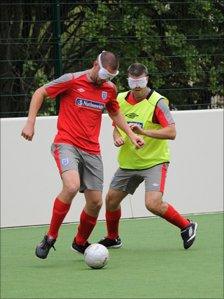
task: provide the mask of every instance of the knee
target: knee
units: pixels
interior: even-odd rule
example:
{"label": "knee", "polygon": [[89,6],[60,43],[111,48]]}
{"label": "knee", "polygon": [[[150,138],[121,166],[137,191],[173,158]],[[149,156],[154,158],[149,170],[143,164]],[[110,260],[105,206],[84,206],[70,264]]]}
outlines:
{"label": "knee", "polygon": [[146,202],[145,205],[148,210],[152,213],[156,215],[160,215],[161,213],[162,200],[160,199],[153,198],[149,198]]}
{"label": "knee", "polygon": [[106,197],[106,207],[108,210],[112,210],[116,209],[118,205],[116,201],[116,196],[115,198],[114,193],[113,191],[109,191]]}
{"label": "knee", "polygon": [[94,199],[96,200],[92,200],[91,203],[88,203],[88,209],[94,212],[99,212],[101,208],[103,203],[102,200],[103,199]]}
{"label": "knee", "polygon": [[100,210],[102,206],[103,202],[102,199],[98,199],[94,201],[93,200],[92,205],[93,205],[95,209]]}
{"label": "knee", "polygon": [[68,196],[72,198],[75,196],[79,189],[79,186],[74,184],[66,184],[63,188],[63,190],[67,195]]}

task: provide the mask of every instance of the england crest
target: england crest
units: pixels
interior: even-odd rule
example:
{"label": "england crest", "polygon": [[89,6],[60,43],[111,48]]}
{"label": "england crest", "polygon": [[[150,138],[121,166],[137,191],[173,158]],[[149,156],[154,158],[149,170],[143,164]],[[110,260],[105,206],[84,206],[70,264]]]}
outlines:
{"label": "england crest", "polygon": [[69,159],[67,158],[63,158],[61,159],[61,163],[63,166],[67,166],[69,163]]}
{"label": "england crest", "polygon": [[101,96],[103,100],[106,100],[107,98],[108,93],[106,91],[102,91],[102,92]]}

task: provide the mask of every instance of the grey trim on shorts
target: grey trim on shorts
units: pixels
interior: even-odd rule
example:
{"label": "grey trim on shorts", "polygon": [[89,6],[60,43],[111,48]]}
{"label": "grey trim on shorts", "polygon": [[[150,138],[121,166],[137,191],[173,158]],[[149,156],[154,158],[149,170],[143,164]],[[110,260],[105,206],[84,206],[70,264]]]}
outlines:
{"label": "grey trim on shorts", "polygon": [[162,168],[164,164],[166,168],[167,171],[169,164],[169,162],[164,162],[166,163],[159,164],[147,169],[141,170],[131,170],[118,168],[114,175],[110,184],[110,188],[113,189],[122,191],[133,195],[135,191],[142,182],[145,181],[145,192],[150,191],[160,191],[162,174]]}
{"label": "grey trim on shorts", "polygon": [[79,173],[80,179],[80,192],[84,192],[85,189],[103,191],[103,166],[102,159],[100,154],[94,155],[95,154],[90,154],[74,146],[67,144],[52,144],[51,149],[52,154],[55,159],[59,169],[61,175],[65,171],[71,170],[75,170]]}

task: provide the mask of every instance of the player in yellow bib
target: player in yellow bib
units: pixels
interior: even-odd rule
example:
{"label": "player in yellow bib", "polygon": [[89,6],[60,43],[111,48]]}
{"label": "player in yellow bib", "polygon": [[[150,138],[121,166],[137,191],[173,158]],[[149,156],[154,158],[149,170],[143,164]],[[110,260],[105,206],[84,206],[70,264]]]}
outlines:
{"label": "player in yellow bib", "polygon": [[118,94],[118,101],[122,112],[125,116],[128,123],[134,132],[140,135],[144,138],[145,145],[140,149],[136,149],[123,132],[115,126],[113,133],[114,142],[115,146],[120,147],[118,157],[119,167],[114,176],[111,183],[106,198],[106,214],[107,236],[98,242],[109,248],[118,248],[122,246],[122,242],[119,236],[119,222],[121,215],[121,209],[120,202],[129,194],[133,194],[140,183],[145,182],[145,205],[148,210],[154,214],[159,216],[171,223],[180,229],[184,248],[187,249],[192,245],[196,237],[197,223],[191,221],[185,218],[176,211],[174,207],[163,201],[163,197],[166,175],[170,160],[170,153],[168,144],[168,140],[174,140],[176,136],[175,124],[169,109],[168,100],[157,92],[148,87],[148,70],[143,64],[135,63],[128,68],[128,82],[130,90]]}

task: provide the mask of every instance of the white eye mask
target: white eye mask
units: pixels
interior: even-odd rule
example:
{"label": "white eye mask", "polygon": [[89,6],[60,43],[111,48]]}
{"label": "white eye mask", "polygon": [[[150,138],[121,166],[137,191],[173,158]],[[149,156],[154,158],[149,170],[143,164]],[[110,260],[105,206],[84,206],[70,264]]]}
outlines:
{"label": "white eye mask", "polygon": [[100,68],[99,72],[98,73],[99,78],[103,80],[111,80],[120,73],[119,72],[118,70],[115,74],[112,74],[106,69],[102,66],[101,57],[102,52],[99,56],[98,61]]}
{"label": "white eye mask", "polygon": [[145,88],[147,85],[148,81],[147,77],[143,77],[138,79],[134,79],[129,77],[128,80],[128,84],[131,90],[132,89],[137,88],[137,87],[141,88]]}

